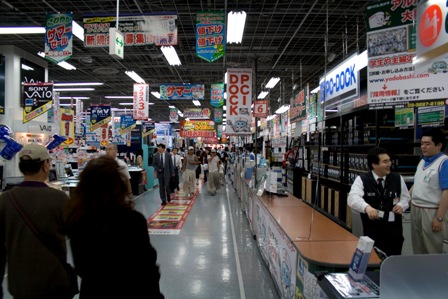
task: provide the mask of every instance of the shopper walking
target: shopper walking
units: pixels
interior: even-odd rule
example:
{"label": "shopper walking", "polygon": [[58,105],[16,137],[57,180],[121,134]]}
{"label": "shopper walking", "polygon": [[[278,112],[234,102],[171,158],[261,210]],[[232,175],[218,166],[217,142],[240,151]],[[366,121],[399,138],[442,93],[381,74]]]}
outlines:
{"label": "shopper walking", "polygon": [[175,186],[171,188],[173,189],[171,190],[177,189],[179,192],[179,179],[180,175],[179,174],[182,168],[182,159],[180,155],[178,153],[178,149],[176,148],[173,149],[172,157],[175,174]]}
{"label": "shopper walking", "polygon": [[443,132],[435,127],[423,132],[421,140],[421,148],[423,156],[417,167],[414,177],[414,184],[411,190],[412,198],[411,219],[413,254],[443,253],[443,241],[448,239],[448,218],[447,214],[448,206],[448,157],[443,153],[446,144]]}
{"label": "shopper walking", "polygon": [[171,202],[170,196],[171,192],[170,191],[170,183],[171,177],[175,176],[174,168],[172,160],[170,154],[165,152],[165,144],[158,144],[158,152],[155,156],[154,165],[155,170],[157,173],[159,184],[159,192],[161,201],[161,205],[166,205],[166,201]]}
{"label": "shopper walking", "polygon": [[157,254],[150,242],[145,216],[133,209],[131,202],[126,201],[126,184],[117,169],[118,165],[114,160],[107,156],[103,156],[89,161],[86,167],[80,175],[80,181],[75,189],[65,210],[64,216],[67,233],[71,241],[71,245],[75,266],[79,275],[82,279],[81,285],[80,298],[84,299],[111,298],[164,298],[160,291],[159,284],[160,277],[159,268],[156,263]]}
{"label": "shopper walking", "polygon": [[208,158],[210,154],[210,153],[209,149],[205,148],[201,155],[201,160],[203,173],[204,179],[204,183],[206,183],[208,179],[208,171],[209,173],[208,164]]}
{"label": "shopper walking", "polygon": [[197,157],[194,153],[194,148],[191,146],[189,146],[187,155],[185,157],[183,163],[182,171],[183,173],[183,191],[189,196],[193,195],[195,191],[196,187],[195,180],[195,175],[196,169],[200,163],[199,162]]}
{"label": "shopper walking", "polygon": [[399,174],[391,173],[391,160],[386,150],[382,148],[373,148],[368,152],[367,159],[370,171],[362,174],[356,178],[352,186],[347,200],[350,207],[361,214],[362,224],[363,222],[364,235],[368,236],[374,240],[377,247],[388,255],[401,255],[402,247],[404,241],[402,225],[402,214],[409,206],[410,195],[404,180]]}
{"label": "shopper walking", "polygon": [[220,178],[219,169],[221,162],[218,156],[217,155],[216,150],[214,147],[211,151],[210,155],[208,156],[209,174],[209,178],[207,186],[208,191],[211,195],[215,195],[217,191],[220,187]]}
{"label": "shopper walking", "polygon": [[[19,160],[19,168],[24,177],[24,181],[19,185],[0,195],[0,285],[1,286],[7,260],[8,266],[8,291],[15,298],[27,298],[34,299],[41,298],[58,299],[71,298],[75,295],[70,288],[70,276],[68,272],[71,268],[66,264],[66,239],[64,233],[62,217],[64,207],[69,199],[65,193],[50,187],[44,183],[49,177],[51,161],[48,151],[45,147],[35,144],[29,144],[24,146],[18,154]],[[0,287],[0,298],[2,298],[2,291]]]}
{"label": "shopper walking", "polygon": [[108,156],[112,158],[117,162],[119,166],[119,170],[125,179],[126,186],[127,192],[127,196],[128,200],[132,200],[133,196],[132,189],[130,181],[131,178],[128,167],[126,162],[118,158],[118,149],[117,145],[112,143],[108,143],[105,148],[106,154]]}

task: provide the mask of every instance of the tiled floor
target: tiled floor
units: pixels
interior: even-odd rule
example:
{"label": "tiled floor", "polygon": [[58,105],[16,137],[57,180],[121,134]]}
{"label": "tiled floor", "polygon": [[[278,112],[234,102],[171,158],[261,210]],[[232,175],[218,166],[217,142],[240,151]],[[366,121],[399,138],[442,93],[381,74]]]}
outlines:
{"label": "tiled floor", "polygon": [[[256,298],[267,299],[279,297],[268,269],[262,258],[250,231],[248,222],[240,207],[240,202],[231,184],[227,183],[215,196],[210,196],[206,191],[205,186],[201,189],[187,220],[179,235],[150,235],[151,242],[158,252],[158,261],[161,272],[160,288],[167,299],[187,299],[191,298],[218,299]],[[136,209],[144,214],[147,218],[160,207],[159,193],[157,188],[146,192],[136,198]],[[6,292],[4,299],[11,299],[10,295]]]}

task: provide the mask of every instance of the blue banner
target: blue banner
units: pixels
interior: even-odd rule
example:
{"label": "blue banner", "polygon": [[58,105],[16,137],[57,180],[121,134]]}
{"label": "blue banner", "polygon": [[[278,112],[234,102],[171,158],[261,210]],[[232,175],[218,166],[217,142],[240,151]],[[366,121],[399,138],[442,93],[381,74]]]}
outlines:
{"label": "blue banner", "polygon": [[218,108],[223,106],[224,104],[224,83],[212,83],[211,86],[211,98],[210,96],[211,101],[211,105]]}
{"label": "blue banner", "polygon": [[204,100],[204,92],[205,88],[204,85],[198,84],[160,84],[160,99],[165,100]]}
{"label": "blue banner", "polygon": [[45,58],[55,63],[57,63],[68,59],[72,56],[73,52],[73,42],[72,25],[73,13],[67,13],[65,14],[47,14],[46,19],[45,51]]}
{"label": "blue banner", "polygon": [[121,116],[120,117],[120,135],[131,132],[134,128],[136,126],[136,122],[134,120],[132,115],[123,115]]}
{"label": "blue banner", "polygon": [[93,131],[99,128],[103,125],[110,122],[111,118],[111,106],[109,105],[91,105],[90,108],[90,131]]}
{"label": "blue banner", "polygon": [[225,27],[226,17],[224,12],[198,12],[196,16],[196,55],[201,58],[209,62],[212,62],[224,56],[226,48],[226,32]]}

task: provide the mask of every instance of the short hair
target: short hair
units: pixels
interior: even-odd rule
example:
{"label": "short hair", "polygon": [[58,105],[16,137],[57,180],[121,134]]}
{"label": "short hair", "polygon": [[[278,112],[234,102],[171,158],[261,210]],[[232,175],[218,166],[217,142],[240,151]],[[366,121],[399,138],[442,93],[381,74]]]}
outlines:
{"label": "short hair", "polygon": [[112,143],[108,143],[105,148],[110,148],[114,150],[118,151],[118,148],[116,144]]}
{"label": "short hair", "polygon": [[435,145],[442,144],[441,151],[444,151],[446,144],[445,136],[441,129],[437,128],[430,128],[422,132],[424,133],[422,135],[422,136],[431,137]]}
{"label": "short hair", "polygon": [[157,145],[159,146],[157,147],[162,147],[160,148],[164,149],[166,148],[165,144],[161,143]]}
{"label": "short hair", "polygon": [[369,150],[367,156],[368,166],[371,171],[373,169],[372,164],[379,164],[379,155],[384,154],[388,154],[387,150],[383,148],[379,147],[376,147]]}
{"label": "short hair", "polygon": [[19,169],[23,175],[32,175],[37,174],[40,170],[42,166],[46,160],[42,161],[38,160],[34,160],[21,158],[19,162]]}
{"label": "short hair", "polygon": [[166,149],[167,153],[170,153],[172,151],[170,150],[172,149],[168,148]]}

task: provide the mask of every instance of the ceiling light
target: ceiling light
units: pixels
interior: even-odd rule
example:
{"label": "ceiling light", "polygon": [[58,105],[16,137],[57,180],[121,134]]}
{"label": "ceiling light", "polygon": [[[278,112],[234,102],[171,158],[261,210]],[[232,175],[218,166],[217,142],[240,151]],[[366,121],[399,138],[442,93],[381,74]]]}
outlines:
{"label": "ceiling light", "polygon": [[65,107],[76,106],[76,104],[62,103],[64,104],[59,104],[59,106]]}
{"label": "ceiling light", "polygon": [[201,107],[201,103],[197,100],[194,100],[192,101],[194,105],[199,107],[200,105]]}
{"label": "ceiling light", "polygon": [[159,97],[161,97],[159,92],[154,91],[150,93],[152,94],[152,95],[159,99],[161,98]]}
{"label": "ceiling light", "polygon": [[227,30],[227,43],[241,43],[242,41],[246,18],[246,14],[244,11],[238,12],[237,12],[232,11],[228,13],[227,25],[228,23]]}
{"label": "ceiling light", "polygon": [[84,41],[84,30],[77,22],[73,21],[72,22],[72,33],[82,41]]}
{"label": "ceiling light", "polygon": [[138,74],[133,71],[125,71],[126,76],[127,75],[135,81],[135,82],[140,83],[146,83]]}
{"label": "ceiling light", "polygon": [[317,87],[310,92],[311,93],[316,93],[320,91],[320,86]]}
{"label": "ceiling light", "polygon": [[176,108],[175,106],[171,105],[169,105],[169,108],[173,109]]}
{"label": "ceiling light", "polygon": [[155,103],[153,102],[149,102],[146,104],[151,105],[155,105]]}
{"label": "ceiling light", "polygon": [[85,100],[90,99],[90,97],[78,96],[60,96],[59,99],[74,99]]}
{"label": "ceiling light", "polygon": [[173,66],[180,65],[181,65],[181,63],[176,51],[174,47],[170,46],[163,46],[162,45],[161,50],[163,53],[169,64]]}
{"label": "ceiling light", "polygon": [[224,105],[223,108],[224,111],[226,111],[226,105]]}
{"label": "ceiling light", "polygon": [[227,84],[227,71],[224,76],[224,83]]}
{"label": "ceiling light", "polygon": [[266,96],[270,93],[267,91],[264,91],[260,92],[260,93],[257,98],[259,99],[263,99],[267,97]]}
{"label": "ceiling light", "polygon": [[131,102],[122,102],[120,103],[119,104],[119,105],[126,106],[133,106],[133,103]]}
{"label": "ceiling light", "polygon": [[113,99],[133,99],[133,96],[104,96],[104,98]]}
{"label": "ceiling light", "polygon": [[60,61],[62,62],[57,63],[57,65],[67,70],[76,70],[76,67],[70,64],[65,61]]}
{"label": "ceiling light", "polygon": [[27,65],[22,63],[21,66],[22,69],[32,71],[35,69]]}
{"label": "ceiling light", "polygon": [[276,85],[280,80],[280,78],[278,77],[272,77],[269,81],[266,86],[266,88],[271,89],[275,87]]}
{"label": "ceiling light", "polygon": [[54,86],[97,86],[102,85],[105,83],[97,82],[73,82],[71,83],[54,83]]}
{"label": "ceiling light", "polygon": [[45,34],[46,30],[45,27],[0,27],[0,34]]}
{"label": "ceiling light", "polygon": [[54,90],[55,92],[60,91],[92,91],[96,89],[93,88],[54,88]]}
{"label": "ceiling light", "polygon": [[226,117],[226,113],[225,114],[224,112],[223,117]]}
{"label": "ceiling light", "polygon": [[40,52],[37,53],[37,55],[43,58],[45,58],[45,52],[40,51]]}
{"label": "ceiling light", "polygon": [[284,113],[288,111],[290,107],[290,105],[286,105],[286,104],[282,106],[275,111],[275,114],[280,114]]}

